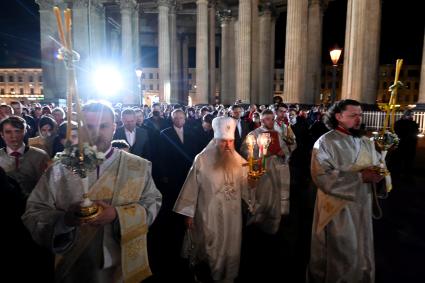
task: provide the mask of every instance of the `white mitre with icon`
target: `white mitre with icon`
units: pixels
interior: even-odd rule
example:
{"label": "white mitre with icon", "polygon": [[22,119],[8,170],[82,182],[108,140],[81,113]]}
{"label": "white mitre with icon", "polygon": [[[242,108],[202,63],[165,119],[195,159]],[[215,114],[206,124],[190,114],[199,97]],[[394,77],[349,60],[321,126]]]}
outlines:
{"label": "white mitre with icon", "polygon": [[217,139],[223,139],[234,140],[234,136],[237,122],[234,118],[230,117],[215,117],[212,122],[212,126],[214,133],[214,138]]}

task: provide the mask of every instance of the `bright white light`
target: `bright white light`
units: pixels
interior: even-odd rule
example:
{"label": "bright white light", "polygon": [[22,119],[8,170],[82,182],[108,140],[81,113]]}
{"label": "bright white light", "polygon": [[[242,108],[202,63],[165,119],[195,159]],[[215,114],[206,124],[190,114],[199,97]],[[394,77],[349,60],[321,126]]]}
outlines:
{"label": "bright white light", "polygon": [[122,81],[121,74],[117,70],[110,66],[99,67],[94,73],[93,76],[94,83],[96,88],[100,95],[112,96],[118,93],[122,88]]}
{"label": "bright white light", "polygon": [[138,69],[135,70],[136,76],[140,79],[142,75],[142,70],[138,68]]}

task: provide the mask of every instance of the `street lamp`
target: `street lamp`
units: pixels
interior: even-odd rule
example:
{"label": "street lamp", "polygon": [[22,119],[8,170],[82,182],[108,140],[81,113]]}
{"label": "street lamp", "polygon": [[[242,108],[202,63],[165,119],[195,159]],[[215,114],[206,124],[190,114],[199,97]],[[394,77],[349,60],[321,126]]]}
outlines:
{"label": "street lamp", "polygon": [[336,48],[330,51],[330,56],[333,64],[332,69],[332,91],[331,102],[334,103],[336,96],[336,79],[337,69],[338,65],[337,64],[339,59],[342,52],[342,49]]}
{"label": "street lamp", "polygon": [[139,105],[142,106],[143,106],[143,92],[141,82],[142,73],[142,69],[141,68],[137,68],[135,71],[136,75],[138,79],[138,85],[140,93],[139,94]]}

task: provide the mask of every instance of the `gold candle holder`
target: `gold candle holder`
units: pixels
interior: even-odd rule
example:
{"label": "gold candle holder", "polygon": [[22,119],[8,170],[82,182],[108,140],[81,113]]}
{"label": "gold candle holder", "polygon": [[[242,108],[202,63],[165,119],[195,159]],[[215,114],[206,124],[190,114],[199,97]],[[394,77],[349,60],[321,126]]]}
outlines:
{"label": "gold candle holder", "polygon": [[103,207],[97,204],[92,202],[89,198],[88,194],[83,194],[83,199],[80,204],[79,210],[75,213],[77,217],[82,221],[80,222],[86,223],[91,221],[95,219],[102,213],[103,209]]}

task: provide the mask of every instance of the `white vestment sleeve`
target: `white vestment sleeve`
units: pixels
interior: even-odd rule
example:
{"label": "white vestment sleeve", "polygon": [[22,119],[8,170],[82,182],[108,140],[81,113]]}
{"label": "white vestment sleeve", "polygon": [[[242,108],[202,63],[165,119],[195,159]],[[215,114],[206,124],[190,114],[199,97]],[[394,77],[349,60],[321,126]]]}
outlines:
{"label": "white vestment sleeve", "polygon": [[194,217],[197,204],[199,190],[200,188],[200,184],[198,181],[198,177],[197,175],[199,163],[199,154],[195,159],[181,190],[178,198],[174,206],[173,211],[180,214],[190,217]]}
{"label": "white vestment sleeve", "polygon": [[[362,184],[361,172],[339,170],[333,160],[334,159],[326,148],[325,144],[321,143],[319,148],[317,141],[313,149],[311,163],[311,172],[313,180],[320,190],[335,197],[352,201],[355,200],[357,188]],[[347,152],[347,156],[351,156],[353,152]]]}
{"label": "white vestment sleeve", "polygon": [[66,211],[57,210],[55,206],[55,202],[48,178],[49,173],[45,173],[40,179],[36,186],[30,195],[27,202],[26,210],[21,219],[31,234],[35,242],[51,250],[56,253],[60,253],[66,251],[72,244],[75,238],[75,229],[66,226],[63,219]]}
{"label": "white vestment sleeve", "polygon": [[151,173],[152,169],[150,161],[146,171],[144,187],[139,203],[142,206],[146,209],[147,217],[147,221],[148,225],[152,224],[158,214],[159,211],[162,204],[162,195],[156,186],[153,180]]}

